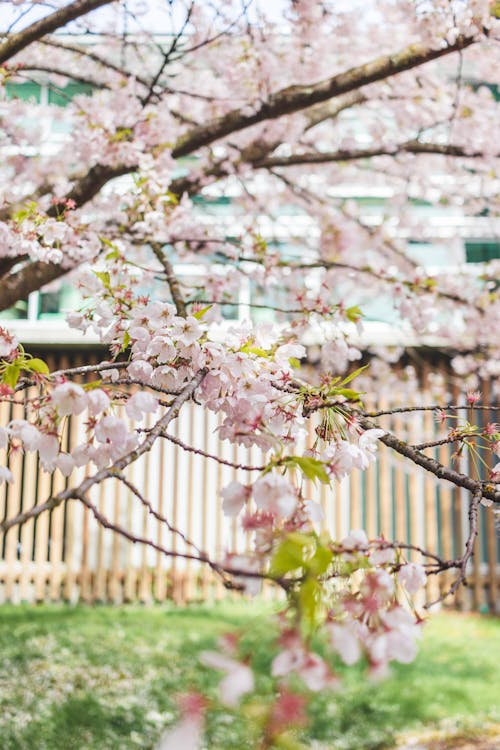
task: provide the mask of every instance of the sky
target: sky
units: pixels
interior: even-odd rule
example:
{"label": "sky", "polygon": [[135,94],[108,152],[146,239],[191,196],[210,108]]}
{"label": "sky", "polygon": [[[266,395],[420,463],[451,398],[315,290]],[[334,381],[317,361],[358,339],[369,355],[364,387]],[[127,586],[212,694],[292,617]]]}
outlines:
{"label": "sky", "polygon": [[[160,27],[165,21],[165,12],[170,6],[174,15],[178,21],[182,21],[184,17],[183,6],[185,6],[185,0],[136,0],[123,0],[114,4],[113,11],[110,6],[98,9],[88,16],[104,30],[109,27],[110,20],[116,18],[116,7],[119,15],[118,32],[124,31],[120,27],[123,23],[125,6],[132,11],[139,11],[143,28],[150,31],[161,33],[165,31]],[[25,2],[17,3],[12,0],[0,0],[0,31],[5,32],[13,24],[12,31],[18,31],[51,12],[52,8],[48,8],[43,4]],[[265,8],[266,13],[271,20],[278,21],[282,18],[284,9],[289,4],[284,0],[244,0],[248,8],[249,17],[252,18],[252,7],[259,4]],[[77,32],[81,30],[81,26],[76,22],[65,27],[66,32],[72,31]],[[243,4],[243,0],[233,0],[237,13]],[[131,33],[133,30],[133,22],[129,19],[127,23]],[[58,6],[62,7],[70,3],[64,2],[57,2]],[[29,12],[25,12],[29,7]]]}
{"label": "sky", "polygon": [[[170,33],[166,21],[166,11],[170,10],[178,23],[182,23],[185,14],[184,9],[190,0],[121,0],[108,7],[98,9],[89,15],[97,25],[96,30],[108,30],[111,22],[116,33],[123,33],[123,26],[125,22],[125,7],[134,12],[138,10],[141,20],[142,30],[158,33]],[[51,3],[49,7],[44,3],[9,0],[0,0],[0,33],[9,30],[18,31],[53,11],[54,6],[62,7],[70,3],[59,0]],[[237,16],[244,6],[248,6],[247,13],[250,20],[255,19],[255,8],[259,7],[265,11],[267,17],[274,23],[284,19],[284,12],[291,0],[196,0],[198,5],[211,4],[228,7],[232,1]],[[361,6],[366,12],[366,7],[373,4],[375,0],[335,0],[334,7],[340,9]],[[81,33],[82,28],[78,21],[65,26],[65,32]],[[133,21],[129,18],[126,22],[128,33],[134,32]],[[117,12],[118,8],[118,22],[116,22]]]}

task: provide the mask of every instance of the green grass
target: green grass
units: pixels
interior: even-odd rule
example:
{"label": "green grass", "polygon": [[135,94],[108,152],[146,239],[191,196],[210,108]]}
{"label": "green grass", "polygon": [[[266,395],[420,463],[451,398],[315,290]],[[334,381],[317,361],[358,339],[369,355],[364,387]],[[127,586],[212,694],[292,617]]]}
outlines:
{"label": "green grass", "polygon": [[[127,606],[122,608],[51,606],[29,607],[0,606],[0,750],[127,750],[131,748],[152,748],[164,727],[176,720],[175,695],[191,687],[203,688],[215,696],[219,675],[198,665],[197,652],[213,646],[218,634],[242,627],[245,631],[242,646],[251,654],[258,671],[258,689],[264,700],[270,695],[270,680],[265,676],[273,653],[273,634],[266,618],[266,605],[223,604],[214,607],[194,606],[188,608]],[[461,725],[500,721],[500,670],[497,663],[500,650],[500,620],[481,616],[448,614],[434,617],[427,626],[419,656],[414,665],[396,665],[389,680],[373,685],[359,668],[343,669],[343,690],[316,695],[311,705],[307,744],[311,746],[339,750],[372,750],[390,746],[395,733],[420,726],[437,726],[446,722]],[[207,747],[211,750],[253,750],[255,743],[249,722],[228,711],[216,710],[209,717]]]}

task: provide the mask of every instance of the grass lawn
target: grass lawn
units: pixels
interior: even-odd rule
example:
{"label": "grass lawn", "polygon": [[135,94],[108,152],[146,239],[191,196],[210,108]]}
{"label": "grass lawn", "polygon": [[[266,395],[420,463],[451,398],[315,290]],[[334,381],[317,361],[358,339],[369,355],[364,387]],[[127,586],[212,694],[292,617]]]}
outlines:
{"label": "grass lawn", "polygon": [[[272,656],[272,632],[265,617],[266,605],[224,604],[212,607],[194,606],[179,609],[171,605],[148,608],[138,606],[90,608],[62,606],[0,607],[0,750],[127,750],[131,748],[152,748],[162,729],[176,719],[175,694],[194,686],[215,690],[219,675],[198,665],[197,652],[213,645],[218,633],[245,627],[244,646],[253,655],[258,671],[258,689],[265,698],[271,688],[264,672]],[[344,690],[317,695],[311,705],[307,745],[338,750],[373,750],[391,746],[395,733],[425,726],[483,726],[488,722],[500,722],[500,619],[472,615],[444,614],[433,618],[427,626],[419,656],[414,664],[394,666],[392,678],[375,685],[367,681],[360,668],[344,669]],[[213,711],[208,726],[207,750],[255,750],[249,723],[228,711]]]}

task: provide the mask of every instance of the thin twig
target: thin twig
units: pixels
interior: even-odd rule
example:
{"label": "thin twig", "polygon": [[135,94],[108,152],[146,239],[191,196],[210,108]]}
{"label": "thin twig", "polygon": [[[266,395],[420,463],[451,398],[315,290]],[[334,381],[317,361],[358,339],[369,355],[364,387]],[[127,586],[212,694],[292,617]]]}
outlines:
{"label": "thin twig", "polygon": [[437,599],[425,605],[425,608],[429,608],[455,593],[459,587],[466,579],[467,565],[473,554],[474,550],[474,545],[478,532],[478,520],[479,508],[483,494],[480,488],[472,496],[469,505],[468,515],[469,523],[469,533],[466,542],[463,556],[458,561],[449,561],[456,563],[448,565],[451,567],[459,567],[459,575],[453,582],[450,588]]}
{"label": "thin twig", "polygon": [[461,442],[469,437],[481,437],[480,433],[473,432],[475,433],[464,433],[450,436],[437,440],[425,442],[418,444],[410,446],[416,450],[423,450],[429,448],[437,447],[448,444],[456,442]]}
{"label": "thin twig", "polygon": [[203,556],[207,555],[191,540],[183,532],[172,525],[167,518],[155,510],[151,502],[146,499],[135,485],[127,478],[122,474],[115,474],[116,478],[124,484],[140,501],[147,509],[152,516],[161,523],[165,524],[169,531],[179,536],[184,542],[188,546],[192,547],[199,554]]}
{"label": "thin twig", "polygon": [[181,317],[187,317],[186,303],[183,296],[178,278],[175,273],[173,266],[168,259],[160,244],[158,243],[151,243],[151,246],[155,255],[164,269],[167,281],[177,313]]}
{"label": "thin twig", "polygon": [[410,406],[406,407],[397,407],[390,409],[375,411],[364,411],[360,412],[361,416],[372,418],[388,415],[403,413],[425,411],[440,411],[444,412],[448,410],[453,411],[470,409],[479,410],[491,410],[500,409],[500,406],[495,404],[489,405],[450,404],[448,405]]}
{"label": "thin twig", "polygon": [[165,432],[160,436],[177,445],[187,452],[191,452],[197,455],[212,459],[221,464],[229,466],[236,469],[247,471],[263,471],[266,467],[263,465],[259,466],[255,466],[232,462],[216,455],[206,452],[201,449],[190,446],[182,441],[178,438]]}
{"label": "thin twig", "polygon": [[68,488],[39,505],[35,505],[31,509],[4,520],[0,525],[0,531],[6,532],[9,528],[22,524],[31,518],[35,518],[45,511],[51,510],[67,500],[83,496],[94,486],[120,472],[151,449],[156,440],[167,427],[178,415],[183,404],[189,400],[205,376],[207,370],[203,369],[199,371],[174,400],[167,412],[160,418],[142,443],[135,449],[126,454],[108,467],[87,478],[75,488]]}

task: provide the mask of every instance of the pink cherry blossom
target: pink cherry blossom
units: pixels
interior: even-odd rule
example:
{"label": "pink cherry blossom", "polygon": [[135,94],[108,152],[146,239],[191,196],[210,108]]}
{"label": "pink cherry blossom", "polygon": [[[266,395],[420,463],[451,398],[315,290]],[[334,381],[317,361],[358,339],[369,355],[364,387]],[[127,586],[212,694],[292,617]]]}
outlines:
{"label": "pink cherry blossom", "polygon": [[77,467],[81,467],[85,465],[90,462],[92,455],[92,447],[89,443],[76,446],[72,451],[72,456],[74,460]]}
{"label": "pink cherry blossom", "polygon": [[[132,534],[157,554],[200,556],[227,586],[254,595],[277,568],[289,610],[277,620],[279,651],[272,661],[265,724],[267,745],[305,717],[303,698],[291,694],[286,683],[300,680],[305,693],[328,689],[335,683],[329,664],[332,653],[349,666],[366,656],[372,677],[386,675],[390,661],[409,662],[415,655],[421,628],[412,597],[425,583],[425,564],[405,563],[405,548],[356,529],[346,533],[342,522],[334,537],[320,522],[331,518],[376,459],[379,439],[421,465],[422,454],[403,447],[428,441],[426,416],[439,411],[440,432],[450,429],[462,458],[468,448],[498,454],[496,426],[474,418],[481,384],[491,382],[491,399],[500,394],[500,297],[496,284],[500,261],[469,264],[469,238],[485,242],[497,235],[499,152],[495,137],[500,108],[495,92],[500,59],[498,11],[489,0],[381,1],[361,14],[357,3],[284,2],[281,11],[260,0],[245,14],[231,1],[204,3],[158,3],[158,28],[168,28],[179,43],[169,67],[151,29],[138,34],[142,10],[123,40],[123,7],[109,2],[103,27],[100,12],[80,18],[93,50],[75,36],[71,45],[50,46],[50,73],[45,46],[23,37],[14,59],[5,61],[0,82],[2,156],[0,190],[0,304],[9,309],[32,291],[56,292],[64,275],[83,300],[67,321],[93,345],[106,348],[105,362],[46,375],[43,363],[33,361],[12,332],[0,326],[0,404],[6,416],[0,427],[0,448],[13,466],[61,473],[39,487],[41,504],[67,482],[73,497],[93,499],[126,481],[137,458],[154,468],[166,457],[154,452],[165,436],[179,434],[201,462],[198,413],[205,414],[215,442],[226,441],[234,464],[253,463],[251,470],[219,466],[191,488],[219,494],[231,529],[216,552],[195,523],[188,543],[178,514],[180,542],[174,546],[169,517],[146,480],[129,498],[125,515],[98,499],[96,509],[109,517],[129,540]],[[231,709],[256,688],[251,659],[237,638],[220,653],[204,652],[204,663],[223,672],[219,698]],[[406,356],[404,347],[436,345],[456,353],[451,363],[464,391],[451,410],[448,379],[431,365],[423,395],[418,368]],[[28,70],[45,90],[85,76],[94,85],[61,108],[12,96]],[[180,722],[162,737],[159,750],[202,747],[204,703],[195,696],[182,709]],[[145,511],[141,498],[158,521],[164,511],[168,534],[154,534],[152,524],[136,522]],[[401,413],[385,417],[395,440],[370,420],[397,402]],[[495,490],[485,481],[481,503],[491,503]],[[415,415],[405,409],[425,403],[435,407]],[[442,563],[465,571],[468,559]],[[337,76],[348,82],[340,96],[335,94]],[[394,63],[368,79],[386,57]],[[13,481],[9,468],[2,467],[0,482]],[[473,446],[462,437],[463,427],[474,434]],[[500,486],[499,463],[489,477]],[[444,476],[437,463],[426,463],[433,473]],[[457,64],[464,67],[464,81],[457,81]],[[30,22],[18,0],[21,23]],[[310,649],[321,641],[325,657]],[[244,531],[246,552],[237,551]],[[369,365],[356,373],[361,356]],[[169,454],[165,471],[178,460]]]}
{"label": "pink cherry blossom", "polygon": [[198,340],[202,334],[203,330],[198,320],[192,316],[188,316],[184,319],[178,318],[174,318],[174,325],[172,330],[172,334],[176,340],[187,346]]}
{"label": "pink cherry blossom", "polygon": [[7,427],[7,431],[11,437],[19,439],[22,443],[25,450],[30,451],[37,450],[38,444],[41,436],[37,427],[26,420],[12,420]]}
{"label": "pink cherry blossom", "polygon": [[200,750],[201,746],[203,730],[202,722],[201,718],[189,716],[187,716],[182,719],[171,729],[164,733],[156,747],[156,750],[194,750]]}
{"label": "pink cherry blossom", "polygon": [[409,563],[402,566],[398,572],[398,579],[401,584],[404,585],[409,594],[414,594],[426,584],[426,575],[424,567],[416,563]]}
{"label": "pink cherry blossom", "polygon": [[251,487],[243,485],[239,482],[234,480],[219,492],[223,499],[222,507],[224,514],[231,517],[239,514],[245,505],[251,494]]}
{"label": "pink cherry blossom", "polygon": [[371,659],[376,663],[387,663],[390,659],[404,663],[410,663],[416,656],[416,642],[421,635],[421,630],[409,613],[401,607],[395,607],[380,616],[386,629],[367,642]]}
{"label": "pink cherry blossom", "polygon": [[390,547],[386,547],[382,546],[377,549],[374,549],[370,554],[368,559],[369,559],[370,564],[375,566],[379,565],[392,564],[395,560],[395,551]]}
{"label": "pink cherry blossom", "polygon": [[52,403],[56,408],[60,416],[71,415],[77,415],[84,411],[87,406],[87,396],[82,387],[69,381],[56,386],[53,390],[51,396]]}
{"label": "pink cherry blossom", "polygon": [[95,438],[101,443],[108,443],[117,446],[121,446],[125,444],[128,432],[126,422],[122,419],[113,415],[109,415],[101,418],[101,419],[97,424],[95,430]]}
{"label": "pink cherry blossom", "polygon": [[286,689],[282,689],[273,707],[271,717],[271,730],[278,734],[282,733],[290,728],[290,726],[296,727],[301,726],[307,723],[307,717],[305,710],[307,703],[305,696],[292,693]]}
{"label": "pink cherry blossom", "polygon": [[101,389],[92,389],[87,394],[88,412],[90,416],[97,416],[108,409],[110,404],[110,400],[106,393]]}
{"label": "pink cherry blossom", "polygon": [[200,750],[203,736],[203,724],[206,707],[206,702],[200,694],[194,692],[184,696],[179,701],[182,713],[181,718],[175,726],[169,729],[163,734],[154,750],[196,750]]}
{"label": "pink cherry blossom", "polygon": [[269,473],[255,482],[252,488],[253,497],[257,506],[261,510],[266,511],[281,518],[290,516],[294,511],[297,505],[297,496],[293,487],[285,478],[273,473]]}
{"label": "pink cherry blossom", "polygon": [[205,651],[200,654],[200,661],[206,666],[226,672],[226,676],[222,680],[219,685],[219,693],[221,701],[224,705],[233,708],[237,707],[241,698],[249,692],[253,691],[255,683],[253,673],[250,667],[227,656],[218,652],[212,651]]}
{"label": "pink cherry blossom", "polygon": [[338,653],[344,663],[348,665],[352,665],[360,659],[362,651],[360,642],[355,624],[351,622],[341,623],[334,622],[327,625],[327,630],[332,648]]}
{"label": "pink cherry blossom", "polygon": [[159,407],[158,399],[151,394],[150,393],[138,391],[132,395],[126,403],[125,410],[129,418],[139,421],[143,419],[145,414],[150,413],[154,413]]}
{"label": "pink cherry blossom", "polygon": [[8,331],[0,325],[0,358],[8,358],[12,356],[16,352],[18,344],[16,337],[8,332]]}
{"label": "pink cherry blossom", "polygon": [[329,665],[317,654],[310,651],[305,656],[303,664],[296,670],[308,689],[314,692],[318,692],[332,686],[334,680]]}
{"label": "pink cherry blossom", "polygon": [[[258,558],[249,555],[237,554],[229,554],[225,560],[225,565],[229,570],[240,571],[257,574],[261,572],[262,564]],[[262,586],[262,578],[257,575],[253,576],[243,574],[239,572],[232,573],[234,581],[241,589],[243,593],[251,597],[256,596],[261,592]]]}
{"label": "pink cherry blossom", "polygon": [[368,538],[364,530],[351,530],[348,536],[343,538],[340,543],[342,547],[349,550],[350,549],[354,550],[358,549],[363,550],[367,549],[368,545]]}
{"label": "pink cherry blossom", "polygon": [[280,652],[273,660],[271,667],[271,674],[275,677],[285,677],[293,672],[299,675],[309,690],[314,692],[318,692],[332,684],[333,678],[331,671],[327,663],[316,653],[305,649],[301,646],[294,646]]}
{"label": "pink cherry blossom", "polygon": [[50,472],[54,470],[57,464],[57,459],[59,452],[59,440],[55,435],[47,434],[41,434],[37,442],[37,449],[39,453],[41,464],[45,470]]}
{"label": "pink cherry blossom", "polygon": [[150,379],[153,371],[153,367],[148,361],[137,359],[130,363],[127,369],[130,377],[147,383]]}
{"label": "pink cherry blossom", "polygon": [[385,435],[385,431],[377,428],[368,430],[362,433],[359,439],[358,445],[363,456],[362,465],[358,468],[367,468],[369,464],[375,460],[375,455],[377,448],[377,441]]}
{"label": "pink cherry blossom", "polygon": [[66,477],[70,475],[73,470],[75,466],[75,460],[70,454],[60,453],[56,461],[56,466],[61,472]]}

